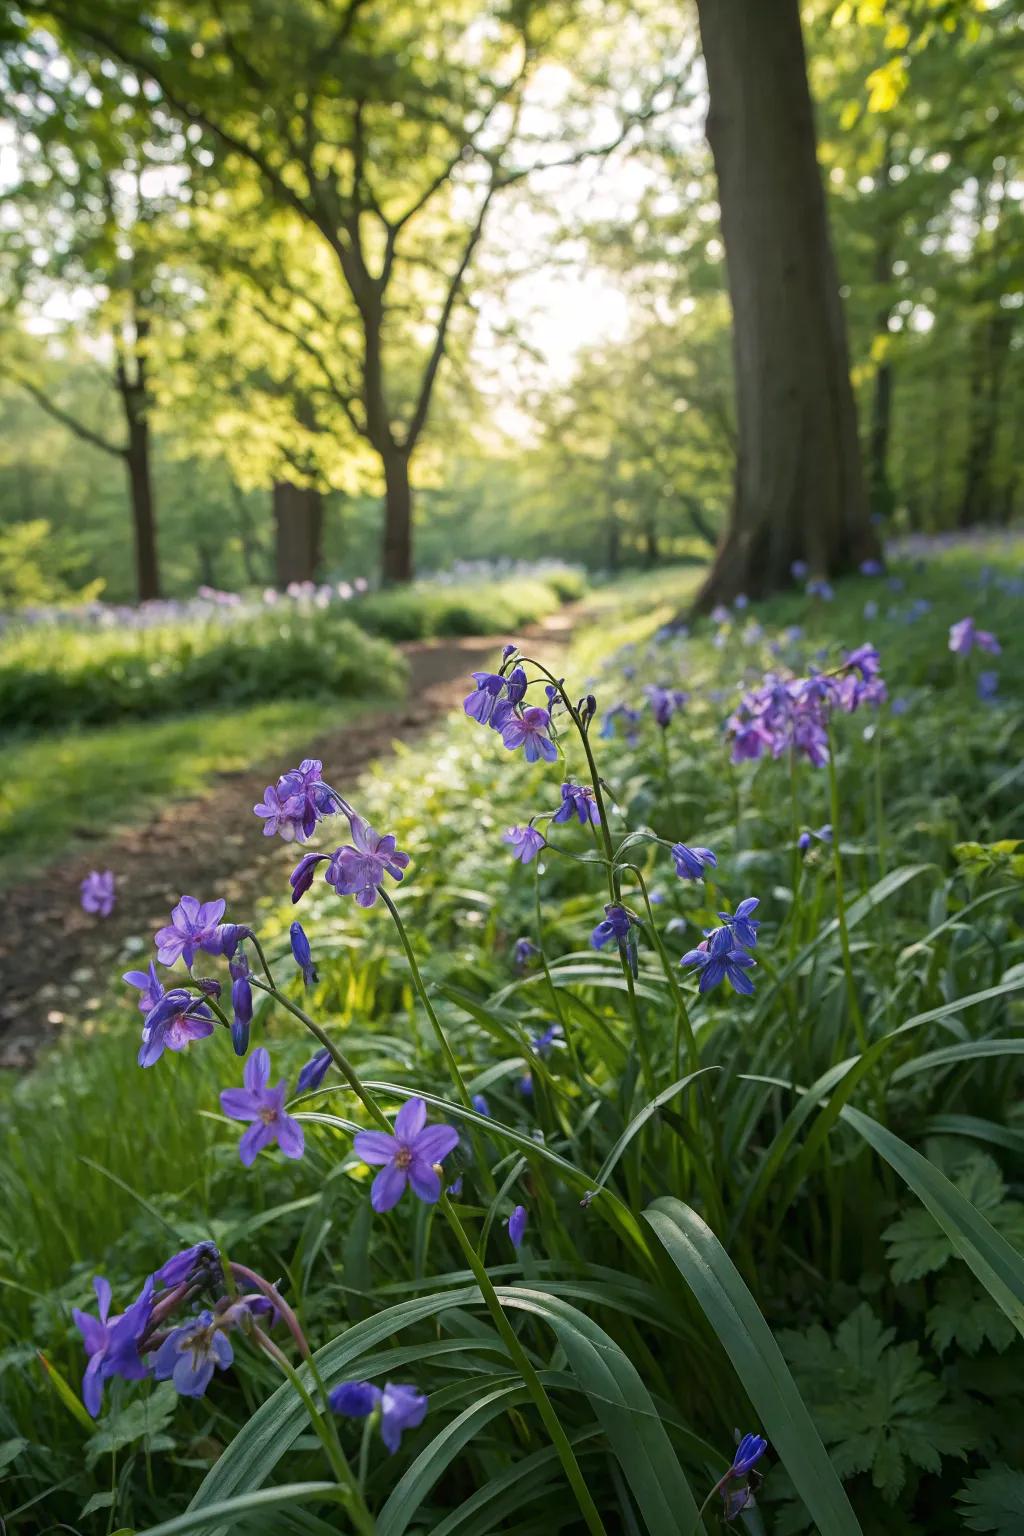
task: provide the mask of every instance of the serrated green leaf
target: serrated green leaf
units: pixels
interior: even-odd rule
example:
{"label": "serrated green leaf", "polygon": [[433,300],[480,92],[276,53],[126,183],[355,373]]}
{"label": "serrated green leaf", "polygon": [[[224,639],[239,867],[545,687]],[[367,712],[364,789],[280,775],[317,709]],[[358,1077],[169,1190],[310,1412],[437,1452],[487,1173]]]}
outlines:
{"label": "serrated green leaf", "polygon": [[994,1536],[1019,1536],[1024,1529],[1024,1472],[1012,1469],[1005,1465],[996,1465],[967,1480],[956,1497],[963,1506],[963,1525],[970,1531],[990,1533]]}

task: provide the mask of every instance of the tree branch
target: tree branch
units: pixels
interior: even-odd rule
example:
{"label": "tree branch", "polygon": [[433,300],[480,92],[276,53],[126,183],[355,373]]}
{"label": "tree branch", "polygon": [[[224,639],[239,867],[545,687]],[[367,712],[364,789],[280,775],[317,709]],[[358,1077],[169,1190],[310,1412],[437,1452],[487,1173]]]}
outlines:
{"label": "tree branch", "polygon": [[80,439],[114,456],[123,458],[127,456],[127,447],[113,443],[88,427],[53,402],[41,388],[15,368],[8,368],[8,375],[35,400],[41,408]]}
{"label": "tree branch", "polygon": [[257,302],[249,300],[250,308],[266,323],[295,342],[318,366],[334,398],[341,407],[354,431],[361,437],[366,438],[368,434],[365,425],[359,422],[351,407],[356,396],[344,390],[334,376],[320,351],[301,331],[287,324],[279,315],[268,312]]}

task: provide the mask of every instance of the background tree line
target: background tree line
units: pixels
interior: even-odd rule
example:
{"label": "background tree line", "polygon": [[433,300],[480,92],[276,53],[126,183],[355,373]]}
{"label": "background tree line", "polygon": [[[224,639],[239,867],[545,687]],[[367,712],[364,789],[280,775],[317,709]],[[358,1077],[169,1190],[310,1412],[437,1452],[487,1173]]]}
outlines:
{"label": "background tree line", "polygon": [[[939,529],[1014,518],[1020,505],[1022,226],[1020,19],[1016,5],[978,0],[814,1],[774,0],[753,16],[738,0],[632,6],[609,0],[402,0],[209,0],[141,5],[138,0],[35,0],[8,18],[0,55],[5,89],[0,256],[6,365],[0,396],[0,588],[4,602],[45,600],[99,581],[112,598],[290,581],[332,572],[395,580],[463,558],[560,555],[598,566],[708,554],[726,530],[707,597],[782,580],[797,554],[833,571],[875,549],[869,511],[896,528]],[[612,335],[600,316],[569,372],[543,367],[510,286],[548,270],[601,272],[629,299],[625,325]],[[606,197],[570,196],[573,186],[611,190]]]}

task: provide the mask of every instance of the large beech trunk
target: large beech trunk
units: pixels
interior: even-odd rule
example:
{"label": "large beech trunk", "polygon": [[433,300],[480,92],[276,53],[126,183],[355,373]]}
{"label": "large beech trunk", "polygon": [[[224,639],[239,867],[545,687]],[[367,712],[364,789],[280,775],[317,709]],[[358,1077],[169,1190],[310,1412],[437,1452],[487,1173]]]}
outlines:
{"label": "large beech trunk", "polygon": [[383,454],[385,477],[385,506],[381,561],[382,576],[385,583],[408,583],[413,576],[412,527],[412,490],[409,471],[409,456],[402,451],[390,450]]}
{"label": "large beech trunk", "polygon": [[275,530],[275,571],[277,586],[284,588],[290,583],[316,580],[322,554],[323,498],[319,490],[285,481],[279,481],[274,484],[272,495]]}
{"label": "large beech trunk", "polygon": [[733,344],[737,399],[738,445],[731,518],[696,606],[701,610],[745,593],[759,596],[790,583],[792,562],[804,559],[816,574],[836,575],[879,553],[865,497],[844,322],[815,144],[815,132],[797,0],[697,0],[710,97],[707,132],[715,163],[733,317]]}

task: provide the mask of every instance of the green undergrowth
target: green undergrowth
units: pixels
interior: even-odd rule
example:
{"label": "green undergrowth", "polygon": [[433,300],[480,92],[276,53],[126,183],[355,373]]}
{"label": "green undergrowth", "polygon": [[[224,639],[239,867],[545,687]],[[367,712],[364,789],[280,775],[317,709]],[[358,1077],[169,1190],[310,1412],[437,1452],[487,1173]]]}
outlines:
{"label": "green undergrowth", "polygon": [[[665,848],[632,843],[623,899],[642,917],[635,1015],[615,955],[588,944],[608,896],[592,841],[575,823],[549,832],[563,852],[521,868],[501,840],[506,826],[557,806],[562,778],[588,782],[580,751],[566,737],[567,763],[529,766],[463,714],[342,792],[413,857],[396,897],[434,1005],[472,1092],[486,1095],[491,1118],[473,1121],[460,1109],[383,907],[363,912],[319,882],[299,907],[320,975],[303,998],[287,948],[294,908],[276,892],[256,921],[272,966],[393,1110],[412,1091],[476,1136],[449,1160],[466,1181],[458,1208],[573,1444],[609,1535],[691,1536],[696,1507],[729,1465],[736,1429],[765,1433],[764,1482],[738,1528],[758,1533],[941,1536],[965,1530],[1014,1532],[1024,1458],[1024,1118],[1020,1106],[1024,964],[1019,810],[1024,719],[1024,652],[1019,639],[1018,546],[983,585],[980,557],[951,552],[883,578],[845,582],[831,604],[792,594],[686,636],[669,626],[693,585],[674,571],[603,595],[563,669],[572,697],[598,696],[593,742],[617,840],[633,827],[716,850],[714,885],[680,882]],[[216,1091],[241,1077],[227,1043],[211,1039],[144,1072],[133,1064],[140,1017],[112,985],[110,1007],[4,1092],[0,1243],[0,1441],[10,1448],[1,1492],[9,1529],[139,1530],[231,1498],[237,1529],[317,1533],[340,1526],[320,1485],[328,1470],[295,1397],[245,1343],[203,1400],[175,1401],[166,1388],[113,1386],[99,1431],[89,1437],[45,1381],[35,1350],[75,1384],[83,1362],[69,1307],[89,1305],[92,1273],[107,1273],[120,1302],[175,1248],[205,1236],[284,1286],[333,1383],[360,1378],[417,1382],[431,1409],[394,1458],[372,1448],[363,1489],[383,1536],[537,1536],[585,1529],[563,1473],[440,1213],[410,1199],[377,1217],[346,1126],[363,1115],[341,1085],[303,1102],[308,1154],[298,1164],[264,1153],[247,1173],[237,1159],[238,1126],[220,1117]],[[738,692],[773,666],[827,664],[866,639],[879,646],[890,702],[835,719],[836,803],[825,770],[771,759],[733,766],[721,734]],[[760,897],[755,996],[698,992],[677,961],[724,909]],[[314,1048],[282,1010],[263,1005],[253,1030],[289,1079]],[[1002,657],[950,655],[948,625],[970,613],[1003,640]],[[662,733],[643,704],[648,683],[686,690],[690,699]],[[551,970],[515,968],[512,946],[522,934],[542,944]],[[518,1255],[502,1225],[516,1202],[530,1213]],[[597,733],[619,702],[644,710],[606,738]],[[695,1036],[695,1067],[669,975],[679,977]],[[542,1054],[530,1042],[559,1019],[568,1039]],[[796,835],[832,824],[833,836],[798,852]],[[997,670],[994,701],[978,698],[978,671]],[[642,889],[648,889],[666,964],[653,944]],[[340,1420],[345,1449],[357,1459],[360,1429]],[[302,1485],[268,1509],[258,1489]],[[267,778],[292,764],[270,752]],[[722,1526],[716,1499],[703,1529]]]}

